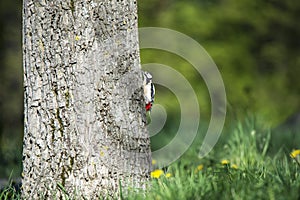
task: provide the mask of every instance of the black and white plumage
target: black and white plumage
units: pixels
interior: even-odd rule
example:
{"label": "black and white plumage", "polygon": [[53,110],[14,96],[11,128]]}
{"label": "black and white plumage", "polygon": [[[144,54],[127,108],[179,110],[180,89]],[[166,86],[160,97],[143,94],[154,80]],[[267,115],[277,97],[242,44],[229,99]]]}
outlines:
{"label": "black and white plumage", "polygon": [[144,91],[144,97],[146,105],[145,104],[146,111],[150,111],[154,101],[155,89],[154,85],[152,81],[152,76],[149,72],[145,71],[144,71],[143,75],[144,79],[143,83]]}

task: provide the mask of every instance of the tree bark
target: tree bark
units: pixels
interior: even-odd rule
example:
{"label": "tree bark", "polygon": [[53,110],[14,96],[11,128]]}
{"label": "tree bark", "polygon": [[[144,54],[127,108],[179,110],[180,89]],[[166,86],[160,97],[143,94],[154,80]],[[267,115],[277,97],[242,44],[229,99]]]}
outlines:
{"label": "tree bark", "polygon": [[145,125],[146,121],[142,88],[142,74],[140,68],[137,23],[137,10],[136,1],[132,0],[23,0],[23,30],[24,100],[25,123],[23,154],[22,194],[25,199],[56,198],[63,198],[66,194],[70,197],[83,197],[90,199],[106,196],[112,196],[120,190],[120,183],[124,191],[128,188],[145,188],[151,169],[151,160],[150,141]]}

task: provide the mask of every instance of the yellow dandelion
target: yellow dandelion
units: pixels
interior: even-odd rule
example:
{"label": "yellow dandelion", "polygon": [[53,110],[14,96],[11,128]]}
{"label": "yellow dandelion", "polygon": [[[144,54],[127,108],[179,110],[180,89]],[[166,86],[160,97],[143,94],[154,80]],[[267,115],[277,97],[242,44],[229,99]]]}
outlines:
{"label": "yellow dandelion", "polygon": [[229,161],[225,159],[224,158],[221,162],[222,165],[228,165],[229,163]]}
{"label": "yellow dandelion", "polygon": [[158,178],[164,173],[163,170],[157,169],[151,172],[151,177],[154,178]]}
{"label": "yellow dandelion", "polygon": [[170,173],[166,173],[165,176],[167,178],[171,177],[173,175]]}
{"label": "yellow dandelion", "polygon": [[236,164],[232,164],[231,167],[231,168],[236,169],[238,169],[238,166]]}
{"label": "yellow dandelion", "polygon": [[203,164],[199,164],[201,165],[198,165],[196,169],[197,171],[201,171],[203,168],[204,167]]}
{"label": "yellow dandelion", "polygon": [[154,165],[158,162],[157,161],[153,159],[152,161],[152,165]]}
{"label": "yellow dandelion", "polygon": [[295,149],[297,150],[293,150],[290,154],[291,157],[294,158],[296,158],[299,154],[300,156],[300,149]]}

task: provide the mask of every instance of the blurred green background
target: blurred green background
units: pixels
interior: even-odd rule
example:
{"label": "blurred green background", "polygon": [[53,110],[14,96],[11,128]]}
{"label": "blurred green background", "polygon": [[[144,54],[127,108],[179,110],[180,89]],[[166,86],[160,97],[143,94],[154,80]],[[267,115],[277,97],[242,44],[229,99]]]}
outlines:
{"label": "blurred green background", "polygon": [[21,162],[22,158],[21,154],[22,148],[23,124],[23,81],[22,58],[22,26],[21,28],[22,20],[22,12],[21,8],[22,4],[22,0],[1,0],[0,3],[0,178],[8,177],[12,172],[14,177],[19,175],[21,170]]}
{"label": "blurred green background", "polygon": [[[138,1],[139,13],[139,27],[154,26],[169,28],[184,33],[199,42],[206,50],[215,62],[219,69],[225,83],[228,105],[226,125],[230,126],[232,121],[242,120],[248,115],[255,115],[268,127],[276,127],[288,120],[294,121],[288,118],[300,111],[300,28],[299,24],[300,18],[300,1],[292,0],[187,0],[149,0],[145,1]],[[0,177],[7,177],[13,170],[16,177],[20,174],[23,127],[23,104],[21,32],[21,0],[1,0],[0,5]],[[201,77],[190,64],[181,58],[170,53],[156,50],[141,50],[141,57],[142,63],[149,63],[153,62],[165,64],[172,67],[185,76],[197,93],[201,112],[201,119],[208,122],[210,115],[210,99],[205,85]],[[168,114],[167,124],[162,132],[171,132],[178,128],[180,109],[175,95],[163,87],[157,86],[156,102],[164,106]]]}

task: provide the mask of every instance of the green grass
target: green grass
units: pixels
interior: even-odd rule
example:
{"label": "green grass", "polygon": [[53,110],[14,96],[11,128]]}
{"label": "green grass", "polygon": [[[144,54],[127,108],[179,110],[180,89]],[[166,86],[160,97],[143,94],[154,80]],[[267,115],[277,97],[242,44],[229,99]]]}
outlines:
{"label": "green grass", "polygon": [[[283,144],[276,147],[272,145],[272,137],[277,137],[276,134],[257,126],[257,122],[252,118],[243,123],[237,123],[233,129],[225,132],[220,142],[209,155],[203,159],[197,158],[197,144],[192,147],[188,153],[175,163],[169,166],[166,173],[172,173],[171,177],[167,178],[163,175],[159,178],[152,179],[152,188],[144,195],[133,195],[130,199],[210,199],[271,199],[300,199],[300,172],[299,157],[294,159],[290,157],[290,152],[296,147],[288,147]],[[221,164],[222,160],[228,162],[228,164]],[[196,170],[199,165],[201,170]],[[300,140],[298,144],[300,148]]]}
{"label": "green grass", "polygon": [[[250,119],[243,123],[236,123],[234,128],[225,131],[218,144],[208,156],[199,160],[197,153],[200,145],[196,142],[182,158],[166,168],[164,174],[157,178],[152,178],[151,183],[152,186],[143,194],[132,193],[128,197],[122,199],[163,199],[178,199],[182,200],[187,199],[243,199],[277,199],[300,199],[300,157],[292,158],[289,153],[295,148],[300,148],[300,140],[297,146],[284,146],[284,144],[277,146],[273,146],[273,139],[277,135],[256,125],[256,121]],[[21,198],[11,189],[3,191],[0,195],[0,199],[5,199],[7,194],[12,195],[16,199]],[[171,177],[166,177],[167,172],[171,174]],[[227,164],[221,163],[226,160]]]}
{"label": "green grass", "polygon": [[17,191],[16,190],[12,185],[12,182],[10,182],[10,183],[7,187],[2,189],[0,192],[0,200],[8,200],[17,199],[21,199],[21,194]]}

